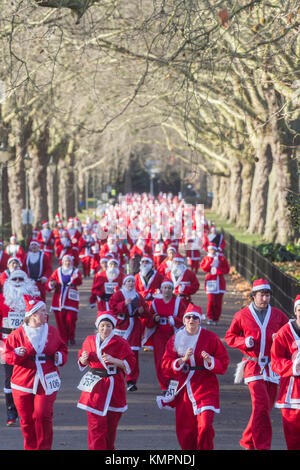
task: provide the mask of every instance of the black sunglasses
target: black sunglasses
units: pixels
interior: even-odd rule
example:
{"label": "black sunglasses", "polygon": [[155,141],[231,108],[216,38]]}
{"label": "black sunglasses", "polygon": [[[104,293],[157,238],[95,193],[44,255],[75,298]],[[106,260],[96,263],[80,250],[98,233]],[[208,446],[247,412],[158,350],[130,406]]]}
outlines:
{"label": "black sunglasses", "polygon": [[18,282],[23,281],[25,280],[22,278],[14,278],[11,280],[16,281],[20,281]]}
{"label": "black sunglasses", "polygon": [[186,315],[185,318],[188,319],[192,319],[195,320],[200,318],[196,315]]}

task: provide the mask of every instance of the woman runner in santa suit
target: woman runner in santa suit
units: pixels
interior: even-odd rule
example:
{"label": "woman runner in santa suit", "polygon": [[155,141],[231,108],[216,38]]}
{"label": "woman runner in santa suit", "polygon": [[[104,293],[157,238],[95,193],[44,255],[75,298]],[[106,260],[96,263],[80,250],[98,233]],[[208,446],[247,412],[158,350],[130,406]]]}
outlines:
{"label": "woman runner in santa suit", "polygon": [[137,385],[136,385],[139,375],[139,360],[138,353],[141,348],[142,338],[142,324],[141,319],[150,317],[150,313],[147,305],[142,295],[137,292],[135,288],[135,277],[130,274],[124,277],[122,288],[120,290],[113,294],[109,301],[110,308],[117,319],[115,334],[119,335],[128,341],[135,355],[136,361],[135,366],[127,376],[127,391],[137,391]]}
{"label": "woman runner in santa suit", "polygon": [[214,413],[220,413],[219,400],[219,386],[217,374],[225,374],[229,363],[229,358],[225,347],[216,334],[201,327],[202,312],[201,308],[190,303],[183,317],[184,328],[180,329],[168,342],[162,361],[162,371],[170,381],[170,385],[166,394],[156,398],[159,408],[175,408],[176,414],[176,430],[178,441],[182,450],[213,450],[214,430],[213,425]]}
{"label": "woman runner in santa suit", "polygon": [[54,311],[58,330],[62,338],[66,343],[70,342],[71,346],[75,344],[75,335],[77,318],[79,307],[79,293],[77,289],[82,283],[82,278],[79,269],[74,267],[73,264],[72,257],[68,255],[64,255],[62,259],[62,266],[55,270],[50,277],[46,286],[48,290],[53,292],[51,311]]}
{"label": "woman runner in santa suit", "polygon": [[290,319],[276,334],[271,349],[271,362],[272,370],[280,376],[280,382],[278,395],[276,400],[275,407],[281,409],[283,429],[286,443],[288,450],[300,450],[300,294],[295,298],[294,309],[295,318]]}
{"label": "woman runner in santa suit", "polygon": [[127,410],[125,380],[125,375],[130,373],[135,364],[134,354],[127,341],[115,334],[114,329],[117,321],[110,311],[103,311],[98,313],[96,321],[97,334],[88,336],[85,340],[78,354],[78,364],[81,371],[90,366],[88,370],[81,380],[78,387],[81,392],[81,396],[77,405],[81,409],[86,410],[88,418],[88,444],[89,450],[114,450],[118,424],[123,412]]}
{"label": "woman runner in santa suit", "polygon": [[34,298],[30,296],[25,296],[26,310],[24,324],[9,335],[4,348],[4,356],[7,363],[14,366],[11,381],[13,397],[20,419],[20,424],[24,439],[24,450],[51,450],[53,438],[53,427],[52,423],[53,413],[53,407],[60,385],[58,366],[64,365],[67,359],[67,348],[56,328],[47,323],[47,311],[45,303],[39,298]]}
{"label": "woman runner in santa suit", "polygon": [[168,279],[164,279],[160,289],[162,294],[162,298],[156,298],[151,302],[150,312],[151,318],[147,321],[145,333],[143,341],[143,346],[148,347],[153,347],[154,355],[154,360],[157,378],[163,392],[167,390],[169,382],[161,372],[161,362],[165,349],[167,343],[169,339],[177,330],[183,326],[182,320],[186,307],[186,306],[182,298],[173,294],[174,284]]}

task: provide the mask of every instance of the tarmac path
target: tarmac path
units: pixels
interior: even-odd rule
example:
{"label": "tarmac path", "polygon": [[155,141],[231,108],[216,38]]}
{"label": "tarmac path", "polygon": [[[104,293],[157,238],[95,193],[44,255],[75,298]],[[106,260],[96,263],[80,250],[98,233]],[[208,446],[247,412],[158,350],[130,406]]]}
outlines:
{"label": "tarmac path", "polygon": [[[160,388],[156,378],[152,351],[140,351],[140,375],[137,392],[128,392],[128,410],[124,413],[119,425],[116,443],[116,450],[147,450],[176,451],[180,450],[175,433],[175,415],[173,411],[165,410],[159,410],[156,404],[156,396],[160,394]],[[80,392],[77,387],[82,375],[77,366],[77,352],[86,336],[95,332],[94,323],[96,315],[96,310],[89,307],[89,298],[92,280],[84,279],[80,291],[80,311],[78,317],[76,333],[76,345],[69,348],[68,364],[61,368],[62,387],[58,394],[54,407],[54,433],[53,450],[87,450],[87,420],[86,413],[76,407]],[[240,352],[227,347],[230,358],[230,364],[225,376],[219,376],[221,413],[215,415],[214,423],[215,433],[214,445],[216,450],[241,450],[239,441],[250,416],[251,408],[250,397],[247,386],[243,384],[236,385],[232,382],[236,365],[241,359]],[[23,450],[23,437],[19,426],[8,428],[6,424],[6,417],[4,395],[2,389],[4,382],[4,368],[0,366],[0,379],[1,383],[0,402],[0,450]],[[211,329],[222,339],[230,324],[233,314],[243,306],[239,293],[235,292],[229,274],[227,279],[227,292],[224,297],[223,311],[219,326],[207,326],[205,321],[202,326]],[[272,413],[273,433],[272,450],[286,450],[282,429],[280,409],[273,409]],[[207,301],[206,295],[203,291],[204,281],[204,275],[199,273],[200,290],[193,298],[194,303],[202,306],[205,313]],[[50,314],[49,323],[55,325],[54,315]],[[48,293],[47,304],[50,304],[51,297]]]}

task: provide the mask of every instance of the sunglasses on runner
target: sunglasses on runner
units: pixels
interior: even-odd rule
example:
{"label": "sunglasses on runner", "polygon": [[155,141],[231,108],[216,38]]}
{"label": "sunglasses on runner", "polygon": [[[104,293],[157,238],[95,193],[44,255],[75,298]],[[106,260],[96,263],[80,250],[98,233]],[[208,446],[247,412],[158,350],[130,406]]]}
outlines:
{"label": "sunglasses on runner", "polygon": [[12,278],[13,281],[18,281],[16,282],[24,281],[24,279],[22,278]]}
{"label": "sunglasses on runner", "polygon": [[192,319],[195,320],[200,318],[196,315],[186,315],[185,318],[188,319]]}

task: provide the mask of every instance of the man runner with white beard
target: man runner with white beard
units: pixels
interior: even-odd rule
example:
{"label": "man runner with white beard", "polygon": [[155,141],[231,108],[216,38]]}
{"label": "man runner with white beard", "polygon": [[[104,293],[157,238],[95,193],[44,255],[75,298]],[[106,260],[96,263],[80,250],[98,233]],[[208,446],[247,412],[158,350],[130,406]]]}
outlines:
{"label": "man runner with white beard", "polygon": [[199,290],[200,284],[195,273],[191,270],[186,267],[184,257],[178,253],[173,257],[172,269],[165,276],[172,281],[174,285],[174,294],[178,295],[184,299],[186,306],[192,302],[191,296],[195,294]]}
{"label": "man runner with white beard", "polygon": [[[34,281],[28,277],[26,273],[20,269],[12,272],[9,277],[5,282],[3,288],[3,292],[0,296],[0,340],[4,343],[10,333],[21,325],[25,316],[25,304],[24,295],[30,295],[34,297],[39,297],[40,293]],[[4,392],[7,412],[7,425],[12,426],[16,424],[17,418],[17,412],[13,400],[10,382],[13,370],[13,366],[7,364],[3,362],[4,366],[5,376]]]}
{"label": "man runner with white beard", "polygon": [[115,258],[109,258],[107,264],[107,269],[99,272],[95,274],[94,280],[91,292],[90,301],[90,305],[92,308],[97,305],[97,311],[105,311],[109,310],[109,305],[108,305],[110,297],[118,290],[122,287],[122,283],[124,278],[124,273],[119,267],[119,261]]}

